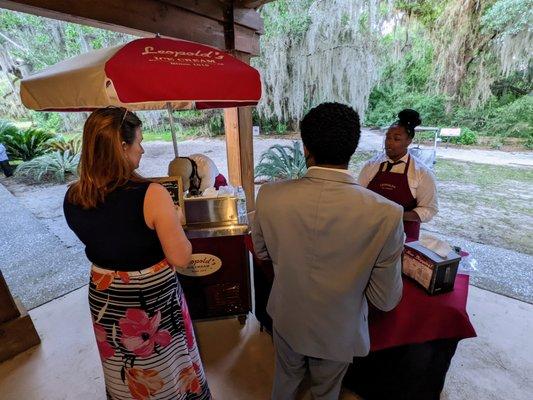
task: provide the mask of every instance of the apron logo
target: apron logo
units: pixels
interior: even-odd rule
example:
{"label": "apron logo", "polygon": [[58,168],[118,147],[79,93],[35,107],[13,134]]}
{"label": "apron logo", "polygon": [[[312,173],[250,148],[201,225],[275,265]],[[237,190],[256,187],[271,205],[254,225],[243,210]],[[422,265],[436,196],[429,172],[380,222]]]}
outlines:
{"label": "apron logo", "polygon": [[222,265],[221,259],[214,255],[202,253],[198,253],[196,254],[192,254],[190,264],[185,268],[177,268],[177,272],[182,275],[196,277],[206,276],[214,273],[220,269]]}
{"label": "apron logo", "polygon": [[396,190],[396,186],[392,184],[386,183],[381,183],[380,186],[381,189],[388,190]]}

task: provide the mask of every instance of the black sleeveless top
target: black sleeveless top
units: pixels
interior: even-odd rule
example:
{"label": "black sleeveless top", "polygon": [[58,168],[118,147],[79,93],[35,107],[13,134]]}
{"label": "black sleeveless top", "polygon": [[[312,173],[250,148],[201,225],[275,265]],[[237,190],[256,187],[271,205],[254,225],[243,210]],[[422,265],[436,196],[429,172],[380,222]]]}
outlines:
{"label": "black sleeveless top", "polygon": [[135,271],[146,268],[158,263],[165,258],[163,251],[155,230],[150,229],[145,223],[143,208],[145,195],[150,182],[139,183],[129,182],[128,184],[108,194],[104,202],[93,209],[85,210],[81,207],[68,202],[66,194],[64,201],[64,213],[68,225],[86,247],[85,251],[88,259],[94,264],[102,268],[124,271]]}

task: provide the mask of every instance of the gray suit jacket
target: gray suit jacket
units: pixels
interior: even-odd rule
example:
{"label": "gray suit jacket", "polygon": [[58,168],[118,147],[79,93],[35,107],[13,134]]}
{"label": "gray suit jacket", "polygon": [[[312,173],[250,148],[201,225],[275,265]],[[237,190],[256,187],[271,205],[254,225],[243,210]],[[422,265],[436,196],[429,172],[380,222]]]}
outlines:
{"label": "gray suit jacket", "polygon": [[258,194],[252,232],[255,251],[259,258],[273,260],[275,277],[267,308],[276,330],[297,353],[313,357],[351,363],[353,356],[363,356],[368,353],[370,345],[367,318],[368,311],[367,298],[376,307],[385,311],[393,309],[399,302],[402,294],[401,257],[404,241],[402,207],[362,187],[350,175],[334,170],[310,169],[303,179],[264,184]]}

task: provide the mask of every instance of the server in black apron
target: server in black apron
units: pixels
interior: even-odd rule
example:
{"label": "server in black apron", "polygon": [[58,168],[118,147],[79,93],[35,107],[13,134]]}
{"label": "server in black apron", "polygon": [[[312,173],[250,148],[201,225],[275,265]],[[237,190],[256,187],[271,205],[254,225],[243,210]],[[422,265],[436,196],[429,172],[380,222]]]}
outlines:
{"label": "server in black apron", "polygon": [[430,221],[438,211],[437,194],[435,180],[432,172],[419,160],[408,153],[408,147],[411,143],[415,133],[414,128],[421,123],[419,113],[413,110],[405,109],[398,114],[398,120],[388,129],[385,140],[385,152],[366,162],[359,176],[359,184],[399,204],[404,207],[404,228],[408,241],[419,239],[420,223]]}

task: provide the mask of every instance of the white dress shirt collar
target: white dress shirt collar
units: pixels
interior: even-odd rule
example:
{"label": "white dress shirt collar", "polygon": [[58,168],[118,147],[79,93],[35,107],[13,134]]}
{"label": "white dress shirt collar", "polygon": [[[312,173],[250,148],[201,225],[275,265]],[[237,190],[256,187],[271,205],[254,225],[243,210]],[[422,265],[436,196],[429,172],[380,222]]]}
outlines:
{"label": "white dress shirt collar", "polygon": [[325,170],[332,171],[341,172],[346,174],[350,176],[352,176],[351,172],[347,169],[341,169],[329,168],[317,166],[312,166],[308,168],[308,170],[315,169]]}
{"label": "white dress shirt collar", "polygon": [[[407,161],[409,157],[409,153],[408,151],[405,155],[398,160],[396,161],[399,162],[407,163]],[[392,160],[385,154],[387,153],[383,153],[384,157],[383,156],[383,161],[387,161],[393,164],[396,162]]]}

